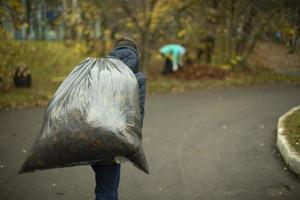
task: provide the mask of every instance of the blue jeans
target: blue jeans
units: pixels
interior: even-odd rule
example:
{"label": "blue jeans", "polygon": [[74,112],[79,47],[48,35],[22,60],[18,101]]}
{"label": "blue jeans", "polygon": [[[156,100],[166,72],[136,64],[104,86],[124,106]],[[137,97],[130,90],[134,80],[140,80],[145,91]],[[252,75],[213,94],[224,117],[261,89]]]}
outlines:
{"label": "blue jeans", "polygon": [[96,196],[96,200],[118,200],[118,190],[120,179],[120,164],[109,164],[105,165],[92,165],[92,167],[95,173],[96,184],[95,191]]}

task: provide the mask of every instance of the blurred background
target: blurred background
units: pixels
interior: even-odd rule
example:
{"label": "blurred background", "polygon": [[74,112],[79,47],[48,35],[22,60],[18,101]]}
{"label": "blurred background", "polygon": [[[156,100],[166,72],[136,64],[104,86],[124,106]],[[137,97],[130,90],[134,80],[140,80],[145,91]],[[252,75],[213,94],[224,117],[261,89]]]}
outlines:
{"label": "blurred background", "polygon": [[[68,74],[81,60],[87,57],[101,57],[109,52],[117,39],[124,35],[133,37],[137,41],[141,58],[141,69],[147,76],[149,93],[179,92],[189,90],[214,87],[233,86],[239,86],[280,82],[300,82],[300,56],[299,52],[300,40],[300,0],[145,0],[87,0],[0,0],[0,108],[10,108],[46,105],[53,93]],[[164,65],[164,60],[159,52],[160,47],[172,43],[178,43],[184,45],[187,51],[183,58],[183,67],[174,73],[166,76],[161,75]],[[14,80],[14,76],[19,73],[32,78],[25,88],[19,88]]]}

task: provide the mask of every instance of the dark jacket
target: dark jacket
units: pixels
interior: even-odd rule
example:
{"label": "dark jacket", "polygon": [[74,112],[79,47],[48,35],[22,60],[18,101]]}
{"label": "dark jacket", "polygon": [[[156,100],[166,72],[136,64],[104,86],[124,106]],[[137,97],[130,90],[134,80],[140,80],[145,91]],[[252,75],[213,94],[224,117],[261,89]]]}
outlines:
{"label": "dark jacket", "polygon": [[139,88],[140,104],[141,118],[141,122],[143,125],[144,111],[145,102],[146,84],[146,80],[144,74],[141,72],[139,72],[139,59],[137,51],[133,48],[129,46],[121,46],[114,48],[109,54],[109,55],[117,58],[124,62],[134,73],[136,77],[138,84]]}

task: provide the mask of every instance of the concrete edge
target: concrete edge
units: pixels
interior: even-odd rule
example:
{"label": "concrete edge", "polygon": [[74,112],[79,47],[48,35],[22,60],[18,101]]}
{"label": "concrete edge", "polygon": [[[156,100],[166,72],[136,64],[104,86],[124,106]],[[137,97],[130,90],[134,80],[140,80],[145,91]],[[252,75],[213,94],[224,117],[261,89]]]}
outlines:
{"label": "concrete edge", "polygon": [[300,175],[300,154],[296,153],[296,152],[293,147],[289,144],[286,136],[285,135],[286,130],[285,129],[284,122],[287,116],[288,116],[295,112],[295,111],[300,109],[300,106],[296,106],[286,113],[280,117],[278,121],[277,132],[277,146],[284,160],[289,168],[290,169],[297,174]]}

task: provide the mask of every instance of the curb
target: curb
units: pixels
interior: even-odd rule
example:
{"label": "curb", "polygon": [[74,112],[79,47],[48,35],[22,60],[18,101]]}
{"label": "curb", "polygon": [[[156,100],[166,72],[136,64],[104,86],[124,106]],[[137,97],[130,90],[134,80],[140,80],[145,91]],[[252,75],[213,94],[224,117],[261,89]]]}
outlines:
{"label": "curb", "polygon": [[297,154],[293,147],[289,144],[287,139],[285,135],[284,134],[286,131],[284,125],[284,120],[285,120],[287,116],[291,115],[295,111],[300,109],[300,106],[296,106],[286,113],[279,118],[277,129],[277,146],[284,160],[290,169],[297,174],[300,175],[300,154]]}

